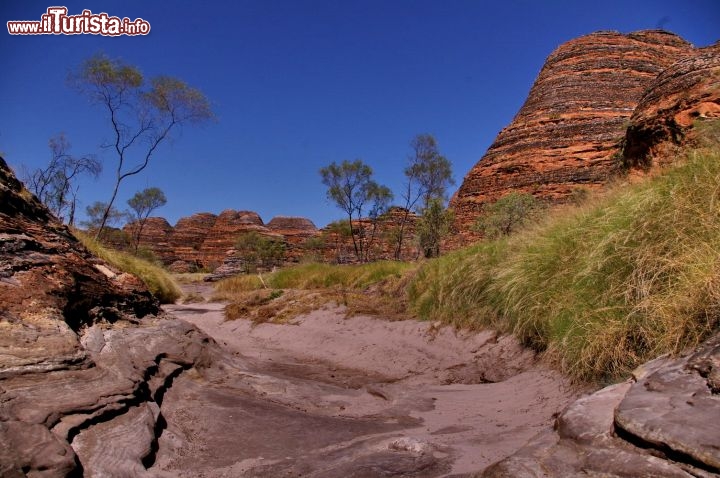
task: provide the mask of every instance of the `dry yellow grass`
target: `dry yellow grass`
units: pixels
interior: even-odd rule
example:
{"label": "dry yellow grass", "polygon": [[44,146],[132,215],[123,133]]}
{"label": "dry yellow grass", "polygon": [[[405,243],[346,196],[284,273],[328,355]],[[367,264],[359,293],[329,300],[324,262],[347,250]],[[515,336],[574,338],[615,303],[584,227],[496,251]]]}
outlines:
{"label": "dry yellow grass", "polygon": [[643,361],[664,353],[676,353],[701,341],[719,327],[720,315],[720,155],[717,144],[706,145],[677,159],[677,165],[642,183],[618,188],[582,207],[562,209],[539,224],[507,239],[484,242],[425,264],[408,287],[412,309],[421,317],[467,326],[494,327],[515,333],[525,344],[546,352],[564,371],[581,380],[612,380],[624,376]]}
{"label": "dry yellow grass", "polygon": [[220,281],[216,286],[214,299],[232,301],[226,308],[227,319],[247,318],[256,322],[282,322],[330,303],[345,305],[349,314],[365,314],[378,315],[389,319],[408,318],[404,289],[409,273],[418,265],[388,261],[357,265],[304,264],[263,275],[242,275]]}
{"label": "dry yellow grass", "polygon": [[121,270],[139,277],[153,294],[163,303],[174,303],[183,293],[177,284],[167,271],[157,265],[127,253],[107,248],[87,235],[75,230],[74,233],[89,251]]}

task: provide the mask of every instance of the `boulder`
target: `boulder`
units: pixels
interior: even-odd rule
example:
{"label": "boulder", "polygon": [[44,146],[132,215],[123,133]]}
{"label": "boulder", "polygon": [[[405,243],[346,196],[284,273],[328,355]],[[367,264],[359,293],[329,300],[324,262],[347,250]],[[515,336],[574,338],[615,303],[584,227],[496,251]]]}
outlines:
{"label": "boulder", "polygon": [[482,476],[486,478],[526,478],[581,476],[656,477],[720,477],[720,433],[717,422],[720,414],[720,332],[693,352],[678,358],[662,357],[641,366],[630,381],[610,386],[574,402],[557,418],[555,430],[541,434],[512,456],[489,467]]}

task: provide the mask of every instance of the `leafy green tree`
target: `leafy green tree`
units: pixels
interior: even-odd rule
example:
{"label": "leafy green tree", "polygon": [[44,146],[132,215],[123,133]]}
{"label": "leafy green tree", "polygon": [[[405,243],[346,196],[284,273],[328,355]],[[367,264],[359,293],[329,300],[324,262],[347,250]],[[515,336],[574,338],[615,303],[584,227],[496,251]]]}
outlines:
{"label": "leafy green tree", "polygon": [[80,157],[72,156],[69,152],[71,145],[63,132],[49,139],[49,145],[51,152],[51,159],[47,167],[37,169],[32,172],[25,173],[23,178],[29,190],[33,192],[48,208],[55,216],[64,222],[66,213],[68,216],[67,221],[70,226],[74,224],[79,186],[74,183],[80,175],[87,174],[97,178],[102,169],[100,162],[93,156],[89,155]]}
{"label": "leafy green tree", "polygon": [[387,187],[379,185],[372,178],[372,168],[364,163],[359,158],[351,162],[346,160],[339,164],[334,162],[320,170],[322,182],[327,188],[327,197],[347,214],[350,231],[356,258],[360,261],[367,260],[367,247],[369,238],[366,234],[366,228],[361,219],[366,207],[370,207],[370,212],[375,218],[370,217],[371,224],[376,225],[377,219],[384,211],[392,198],[392,193]]}
{"label": "leafy green tree", "polygon": [[449,232],[454,216],[452,212],[444,207],[444,201],[438,198],[430,199],[429,205],[422,210],[422,214],[417,224],[416,231],[420,247],[423,253],[426,258],[437,257],[440,255],[441,245],[441,241]]}
{"label": "leafy green tree", "polygon": [[101,53],[86,60],[70,78],[72,84],[93,102],[103,107],[109,119],[112,131],[112,142],[104,146],[113,149],[117,160],[114,185],[110,198],[100,219],[96,235],[100,235],[109,218],[121,184],[126,178],[140,173],[147,167],[154,153],[163,141],[170,138],[173,130],[184,124],[197,124],[213,118],[209,101],[202,92],[189,86],[180,80],[164,76],[152,78],[147,84],[139,69],[116,59],[111,59]]}
{"label": "leafy green tree", "polygon": [[345,262],[344,257],[343,245],[347,239],[351,238],[352,234],[352,229],[349,222],[346,220],[339,220],[330,223],[323,231],[323,236],[326,241],[332,241],[335,247],[336,263],[341,263]]}
{"label": "leafy green tree", "polygon": [[482,234],[486,237],[491,239],[510,234],[537,217],[542,208],[542,203],[531,194],[518,192],[515,191],[490,204],[483,205],[482,214],[476,221],[474,229]]}
{"label": "leafy green tree", "polygon": [[108,226],[114,225],[120,222],[126,218],[127,214],[118,210],[114,207],[108,208],[107,203],[97,201],[86,207],[86,221],[81,221],[81,225],[89,231],[95,231],[96,233],[102,222],[104,216],[106,216],[105,221]]}
{"label": "leafy green tree", "polygon": [[394,233],[395,251],[395,259],[400,259],[403,244],[405,237],[405,228],[411,211],[421,212],[429,207],[434,199],[446,200],[447,188],[455,183],[452,177],[452,167],[449,160],[440,154],[436,139],[431,134],[419,134],[410,143],[412,152],[408,160],[408,164],[404,171],[406,179],[402,197],[404,201],[404,212]]}
{"label": "leafy green tree", "polygon": [[237,255],[243,263],[246,272],[255,272],[258,267],[270,268],[280,264],[284,258],[285,252],[285,245],[281,238],[263,236],[254,230],[240,235],[235,245]]}
{"label": "leafy green tree", "polygon": [[151,187],[138,192],[126,202],[130,208],[130,217],[132,218],[131,229],[131,237],[133,242],[135,254],[137,254],[141,236],[143,230],[151,213],[160,207],[164,206],[167,202],[166,196],[162,190],[156,187]]}

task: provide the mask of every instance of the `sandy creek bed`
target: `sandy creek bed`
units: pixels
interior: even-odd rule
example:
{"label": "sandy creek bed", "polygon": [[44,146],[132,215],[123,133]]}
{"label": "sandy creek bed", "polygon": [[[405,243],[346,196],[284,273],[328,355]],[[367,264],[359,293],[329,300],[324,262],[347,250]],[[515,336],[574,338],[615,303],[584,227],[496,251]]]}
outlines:
{"label": "sandy creek bed", "polygon": [[254,325],[248,320],[224,321],[222,303],[207,303],[167,306],[166,311],[197,326],[219,343],[228,357],[203,376],[187,372],[177,379],[166,395],[161,411],[168,425],[159,440],[159,448],[151,474],[158,476],[206,477],[259,476],[367,477],[382,476],[470,476],[516,450],[543,428],[552,425],[553,417],[578,394],[559,374],[536,363],[532,354],[523,350],[509,337],[499,338],[493,332],[465,333],[425,322],[409,321],[391,322],[364,316],[346,318],[342,307],[328,307],[300,317],[285,325],[266,324]]}

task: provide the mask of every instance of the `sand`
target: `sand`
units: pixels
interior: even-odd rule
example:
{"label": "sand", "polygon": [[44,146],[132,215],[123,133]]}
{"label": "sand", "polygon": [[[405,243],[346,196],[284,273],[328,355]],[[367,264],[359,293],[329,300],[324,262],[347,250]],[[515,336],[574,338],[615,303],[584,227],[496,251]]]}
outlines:
{"label": "sand", "polygon": [[[517,450],[537,433],[553,425],[554,417],[581,392],[555,371],[548,369],[511,337],[502,337],[491,331],[465,332],[438,324],[411,320],[393,322],[366,316],[347,317],[344,308],[333,305],[296,318],[285,324],[254,324],[248,320],[225,321],[222,302],[168,306],[167,312],[190,322],[215,339],[235,362],[208,376],[175,384],[162,407],[169,426],[161,438],[154,472],[192,476],[470,476]],[[207,459],[208,450],[222,449],[221,458]]]}

